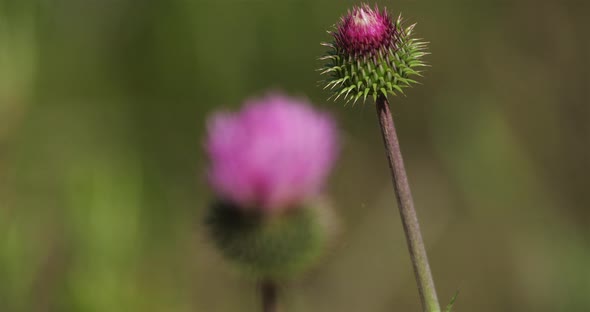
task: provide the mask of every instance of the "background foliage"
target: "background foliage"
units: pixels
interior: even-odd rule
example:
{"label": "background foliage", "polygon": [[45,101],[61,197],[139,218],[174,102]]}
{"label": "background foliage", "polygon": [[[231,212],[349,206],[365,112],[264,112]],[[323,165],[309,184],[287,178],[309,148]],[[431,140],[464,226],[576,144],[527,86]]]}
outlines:
{"label": "background foliage", "polygon": [[[257,311],[254,285],[223,263],[205,237],[201,219],[212,196],[203,181],[204,160],[202,146],[205,114],[219,108],[237,108],[243,99],[272,88],[310,97],[318,106],[335,113],[345,134],[344,151],[328,190],[342,216],[343,234],[320,268],[303,278],[285,285],[285,311],[419,311],[417,295],[372,104],[348,107],[324,101],[329,94],[318,88],[317,58],[325,51],[318,43],[330,39],[325,32],[353,2],[332,0],[167,0],[0,0],[0,311]],[[422,1],[400,0],[378,2],[418,23],[417,33],[430,41],[429,69],[420,85],[391,101],[441,300],[446,301],[460,288],[456,311],[590,311],[590,196],[588,180],[590,169],[590,42],[588,38],[590,2],[581,0],[550,0]]]}

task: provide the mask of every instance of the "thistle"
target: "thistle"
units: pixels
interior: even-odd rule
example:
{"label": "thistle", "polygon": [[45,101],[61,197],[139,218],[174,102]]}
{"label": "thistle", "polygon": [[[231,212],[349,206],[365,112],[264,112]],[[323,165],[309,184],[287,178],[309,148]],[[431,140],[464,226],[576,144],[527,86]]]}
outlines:
{"label": "thistle", "polygon": [[428,53],[424,52],[427,44],[419,39],[412,37],[415,24],[405,27],[401,14],[394,23],[386,11],[380,12],[377,7],[373,10],[365,3],[348,12],[341,20],[334,31],[328,31],[333,37],[333,43],[321,43],[331,49],[321,60],[328,61],[321,70],[321,74],[330,76],[325,82],[324,89],[328,88],[334,91],[332,96],[335,100],[342,97],[348,102],[356,103],[361,97],[365,102],[369,94],[375,101],[380,94],[384,96],[403,93],[403,89],[417,82],[410,77],[415,76],[420,76],[419,68],[426,66],[421,58]]}
{"label": "thistle", "polygon": [[217,196],[210,207],[207,223],[212,241],[222,254],[237,267],[261,280],[261,292],[264,311],[275,311],[277,307],[277,282],[300,273],[314,265],[324,250],[331,232],[329,211],[322,194],[326,179],[332,168],[338,152],[337,132],[334,121],[328,114],[316,111],[307,101],[275,94],[247,101],[243,109],[238,113],[220,112],[210,117],[205,149],[209,157],[208,182]]}
{"label": "thistle", "polygon": [[421,59],[425,54],[426,43],[412,37],[415,24],[405,27],[400,14],[395,23],[389,18],[387,11],[380,12],[377,7],[373,10],[365,3],[348,12],[341,20],[332,34],[334,41],[323,45],[332,49],[327,55],[320,59],[330,61],[321,72],[330,76],[324,88],[334,89],[335,100],[341,97],[354,103],[362,97],[364,102],[370,94],[375,102],[379,121],[397,199],[398,206],[417,283],[423,310],[427,312],[440,312],[440,308],[411,192],[397,135],[387,97],[403,92],[403,88],[417,82],[409,77],[421,75],[417,68],[426,66]]}

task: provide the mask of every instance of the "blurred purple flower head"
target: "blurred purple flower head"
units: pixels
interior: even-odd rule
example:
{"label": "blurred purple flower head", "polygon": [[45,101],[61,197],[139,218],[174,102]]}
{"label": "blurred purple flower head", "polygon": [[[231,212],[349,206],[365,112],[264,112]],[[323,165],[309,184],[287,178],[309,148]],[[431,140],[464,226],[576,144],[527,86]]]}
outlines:
{"label": "blurred purple flower head", "polygon": [[268,212],[279,211],[292,207],[319,193],[334,163],[338,153],[337,130],[334,120],[327,113],[316,111],[306,100],[288,97],[280,94],[271,94],[264,97],[248,100],[241,111],[236,113],[224,112],[216,113],[208,119],[208,135],[205,148],[211,162],[208,171],[208,182],[220,198],[236,204],[242,209],[256,209]]}
{"label": "blurred purple flower head", "polygon": [[385,47],[389,47],[393,44],[397,36],[395,26],[388,16],[386,11],[380,12],[376,6],[374,10],[366,4],[362,4],[354,8],[341,18],[341,22],[337,26],[337,30],[335,36],[337,46],[351,56],[363,56],[369,54],[374,54],[378,50]]}

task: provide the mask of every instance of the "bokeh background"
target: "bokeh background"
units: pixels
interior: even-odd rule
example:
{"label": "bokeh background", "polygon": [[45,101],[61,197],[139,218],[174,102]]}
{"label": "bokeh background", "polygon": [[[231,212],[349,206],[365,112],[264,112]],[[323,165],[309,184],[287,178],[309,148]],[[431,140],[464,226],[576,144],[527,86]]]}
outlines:
{"label": "bokeh background", "polygon": [[[321,265],[311,273],[283,285],[283,311],[421,311],[372,104],[349,106],[326,101],[328,94],[317,87],[321,41],[331,40],[325,31],[355,2],[338,0],[166,0],[0,0],[0,312],[31,311],[258,311],[255,283],[226,265],[207,240],[201,219],[212,196],[202,177],[206,162],[202,149],[206,114],[218,109],[236,109],[245,98],[273,89],[309,97],[320,108],[334,112],[343,130],[344,148],[328,190],[342,219],[342,234]],[[416,32],[430,42],[429,68],[419,85],[391,101],[441,302],[445,303],[460,289],[455,311],[590,311],[590,2],[582,0],[471,0],[429,1],[378,1],[418,25]]]}

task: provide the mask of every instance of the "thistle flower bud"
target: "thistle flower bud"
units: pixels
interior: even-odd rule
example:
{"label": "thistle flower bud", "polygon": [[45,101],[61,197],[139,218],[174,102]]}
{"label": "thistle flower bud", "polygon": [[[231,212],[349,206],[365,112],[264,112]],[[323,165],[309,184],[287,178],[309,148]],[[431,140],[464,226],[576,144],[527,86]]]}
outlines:
{"label": "thistle flower bud", "polygon": [[247,101],[243,110],[237,113],[220,113],[213,115],[209,121],[209,131],[206,143],[206,151],[210,159],[208,174],[209,182],[218,199],[211,205],[207,222],[211,238],[223,255],[241,268],[263,279],[273,279],[290,276],[311,266],[325,248],[330,229],[324,201],[319,200],[323,186],[337,155],[337,134],[335,124],[331,117],[325,113],[316,111],[304,100],[273,94],[263,98]]}
{"label": "thistle flower bud", "polygon": [[225,258],[246,274],[257,278],[274,280],[292,277],[303,272],[316,264],[324,252],[335,231],[333,226],[334,216],[325,201],[315,200],[308,203],[302,204],[296,209],[289,210],[283,214],[269,218],[263,214],[243,210],[233,204],[225,202],[217,202],[212,205],[206,220],[211,238],[213,242]]}
{"label": "thistle flower bud", "polygon": [[346,100],[355,102],[361,98],[366,101],[367,96],[371,95],[375,101],[379,94],[386,96],[390,94],[403,93],[403,88],[417,82],[409,77],[421,75],[417,68],[425,66],[421,58],[428,53],[425,53],[426,43],[411,37],[415,24],[405,27],[401,14],[394,23],[385,10],[380,12],[378,8],[373,9],[364,3],[350,11],[341,20],[334,31],[329,32],[333,37],[333,43],[322,43],[331,49],[325,56],[319,59],[329,61],[321,70],[322,75],[330,75],[325,82],[325,87],[334,90],[333,96],[337,99],[342,96]]}

